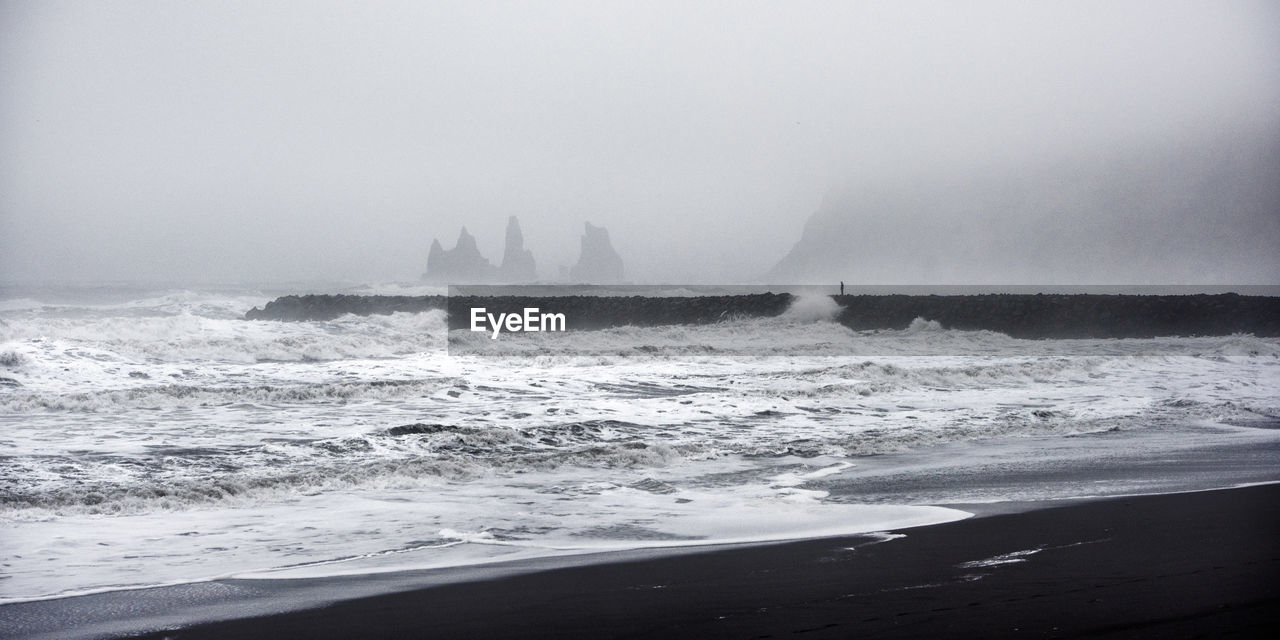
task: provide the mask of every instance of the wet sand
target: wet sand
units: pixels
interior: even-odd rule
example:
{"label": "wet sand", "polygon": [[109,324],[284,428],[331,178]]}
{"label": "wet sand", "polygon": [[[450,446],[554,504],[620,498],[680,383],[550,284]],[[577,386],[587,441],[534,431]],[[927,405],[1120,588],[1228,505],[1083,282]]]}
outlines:
{"label": "wet sand", "polygon": [[1280,484],[1236,489],[1100,500],[905,530],[905,537],[886,541],[863,537],[825,539],[559,569],[350,600],[319,608],[263,617],[217,622],[144,636],[150,638],[585,638],[1114,637],[1118,638],[1271,637],[1280,630]]}

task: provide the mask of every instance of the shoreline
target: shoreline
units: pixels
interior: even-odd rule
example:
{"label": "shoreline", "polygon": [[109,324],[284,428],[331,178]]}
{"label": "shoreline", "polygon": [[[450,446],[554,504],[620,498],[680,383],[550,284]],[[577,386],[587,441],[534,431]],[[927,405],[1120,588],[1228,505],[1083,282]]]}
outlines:
{"label": "shoreline", "polygon": [[906,536],[878,543],[862,537],[821,539],[559,569],[382,595],[266,617],[224,621],[141,636],[146,638],[393,637],[780,637],[803,632],[805,637],[845,637],[864,634],[880,637],[988,637],[1005,635],[1167,637],[1233,631],[1249,638],[1280,629],[1280,484],[1097,500],[903,530]]}
{"label": "shoreline", "polygon": [[[1220,442],[1220,435],[1177,439],[1181,446],[1156,448],[1116,444],[1128,431],[1110,431],[1069,439],[1074,448],[1049,447],[1056,455],[1027,457],[1046,448],[1036,438],[972,459],[970,442],[947,445],[942,450],[860,458],[856,473],[832,475],[813,480],[813,488],[829,492],[832,501],[860,504],[929,505],[962,510],[980,518],[1065,508],[1088,503],[1240,490],[1258,486],[1280,489],[1275,471],[1278,454],[1273,423],[1253,428],[1238,426],[1231,428],[1246,438]],[[819,538],[796,538],[737,545],[714,543],[685,548],[648,548],[520,558],[433,568],[397,561],[398,567],[376,564],[330,573],[286,570],[280,573],[251,571],[177,584],[100,591],[93,594],[65,595],[0,605],[0,638],[103,638],[245,618],[272,617],[366,599],[481,582],[491,583],[519,576],[598,566],[620,566],[746,549],[748,563],[757,561],[751,550],[826,541],[857,545],[879,536],[858,533]],[[1102,445],[1098,438],[1125,454],[1081,457],[1077,453]],[[901,529],[908,537],[945,524]],[[967,490],[958,493],[943,487],[957,482]],[[989,494],[1007,497],[993,501],[982,499]]]}
{"label": "shoreline", "polygon": [[143,636],[149,638],[388,637],[741,637],[782,636],[803,632],[806,637],[846,637],[853,634],[895,637],[986,637],[1006,635],[1168,637],[1233,631],[1246,637],[1280,629],[1280,484],[1240,488],[1098,500],[908,529],[902,538],[869,542],[865,537],[821,539],[566,568],[383,595],[267,617],[225,621]]}
{"label": "shoreline", "polygon": [[[201,638],[484,637],[782,637],[803,631],[805,637],[843,637],[865,634],[881,637],[985,637],[1024,634],[1048,637],[1108,636],[1163,637],[1234,631],[1251,638],[1280,628],[1280,483],[1122,497],[1072,499],[1063,504],[1036,503],[1031,510],[982,514],[958,521],[897,530],[893,536],[861,535],[699,549],[673,553],[618,553],[564,566],[563,559],[457,581],[413,586],[352,599],[341,578],[213,581],[202,586],[238,594],[231,600],[211,606],[217,620],[186,625],[173,621],[152,632],[129,631],[127,625],[88,625],[81,637]],[[328,604],[264,615],[238,606],[234,599],[303,585],[333,595]],[[34,630],[14,637],[60,637],[56,629]],[[146,593],[181,602],[183,593]],[[44,602],[51,608],[73,604],[64,599]],[[113,606],[129,608],[127,596]]]}

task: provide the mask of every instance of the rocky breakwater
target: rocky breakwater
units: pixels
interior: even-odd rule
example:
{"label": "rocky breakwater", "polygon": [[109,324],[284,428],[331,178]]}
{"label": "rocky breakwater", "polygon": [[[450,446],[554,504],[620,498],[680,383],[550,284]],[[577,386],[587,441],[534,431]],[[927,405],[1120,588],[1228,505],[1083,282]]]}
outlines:
{"label": "rocky breakwater", "polygon": [[283,296],[267,303],[262,309],[254,308],[245,313],[245,320],[322,321],[331,320],[346,314],[363,315],[386,315],[398,312],[418,313],[436,309],[446,309],[448,296],[390,296],[328,295],[312,294]]}
{"label": "rocky breakwater", "polygon": [[[1280,337],[1280,297],[1221,295],[1045,295],[994,294],[933,296],[887,295],[834,296],[843,308],[836,320],[854,330],[902,330],[918,317],[939,322],[946,329],[995,331],[1017,338],[1145,338],[1163,336],[1201,336],[1249,333],[1261,337]],[[367,315],[447,309],[450,329],[470,328],[472,308],[496,315],[536,308],[543,313],[565,314],[566,330],[598,329],[621,326],[647,326],[714,323],[730,319],[777,316],[790,308],[793,298],[788,294],[766,294],[682,297],[607,296],[384,296],[326,295],[284,296],[245,314],[249,320],[324,321],[346,314]]]}
{"label": "rocky breakwater", "polygon": [[1017,338],[1146,338],[1162,336],[1201,336],[1249,333],[1259,336],[1280,336],[1280,297],[1228,295],[1125,295],[1057,294],[1018,295],[1010,294],[931,296],[887,295],[835,296],[836,301],[844,308],[839,317],[841,323],[855,330],[884,329],[905,329],[916,318],[934,319],[948,329],[996,331]]}

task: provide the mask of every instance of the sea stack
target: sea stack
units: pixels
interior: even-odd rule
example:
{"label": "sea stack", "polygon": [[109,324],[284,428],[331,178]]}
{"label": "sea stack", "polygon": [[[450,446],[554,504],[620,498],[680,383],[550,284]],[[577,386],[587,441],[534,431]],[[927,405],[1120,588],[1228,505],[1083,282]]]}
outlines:
{"label": "sea stack", "polygon": [[531,251],[524,248],[522,231],[516,216],[510,216],[506,231],[504,255],[498,275],[503,283],[525,283],[537,280],[536,264]]}
{"label": "sea stack", "polygon": [[480,283],[493,282],[497,277],[497,269],[479,253],[475,238],[463,227],[454,248],[450,250],[443,249],[438,240],[434,239],[428,255],[428,266],[422,280],[440,283]]}
{"label": "sea stack", "polygon": [[573,281],[581,283],[610,284],[622,282],[625,274],[622,259],[612,247],[607,230],[587,222],[581,241],[581,253],[578,263],[570,269],[570,277]]}

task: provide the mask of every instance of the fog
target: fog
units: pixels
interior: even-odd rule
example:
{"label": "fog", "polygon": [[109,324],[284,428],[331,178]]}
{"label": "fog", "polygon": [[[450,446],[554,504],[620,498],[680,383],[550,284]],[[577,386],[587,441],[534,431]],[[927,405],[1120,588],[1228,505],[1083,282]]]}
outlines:
{"label": "fog", "polygon": [[[489,260],[499,261],[507,216],[516,215],[545,279],[576,260],[583,221],[605,226],[635,282],[745,282],[767,278],[831,198],[885,185],[934,193],[936,185],[1023,175],[1027,167],[1081,166],[1132,157],[1163,167],[1163,157],[1280,135],[1280,8],[1269,2],[430,2],[9,2],[0,6],[0,280],[60,282],[113,280],[227,282],[414,280],[423,272],[433,236],[450,248],[464,224]],[[1280,244],[1274,189],[1225,199],[1254,203],[1242,212],[1216,209],[1213,188],[1205,188],[1203,214],[1223,241],[1206,245],[1194,264],[1212,265],[1214,282],[1276,282],[1280,266],[1264,247]],[[1195,280],[1184,259],[1198,248],[1184,238],[1159,239],[1160,207],[1142,205],[1140,226],[1120,220],[1098,229],[1144,229],[1142,271],[1127,270],[1124,252],[1098,254],[1078,274],[1063,256],[1078,249],[1079,239],[1057,245],[1030,224],[1014,225],[1054,267],[1055,282],[1124,278]],[[956,224],[949,209],[946,230],[953,244],[980,243],[989,226]],[[1091,220],[1128,214],[1060,206],[1056,215]],[[932,271],[904,270],[903,282],[924,281],[946,271],[934,259]],[[1229,252],[1233,238],[1253,240],[1247,256]],[[978,281],[1000,281],[999,274],[971,270],[981,261],[964,273]],[[1161,174],[1143,170],[1145,184],[1162,193]],[[876,279],[893,281],[893,264],[879,263]],[[850,252],[877,238],[850,237]]]}

